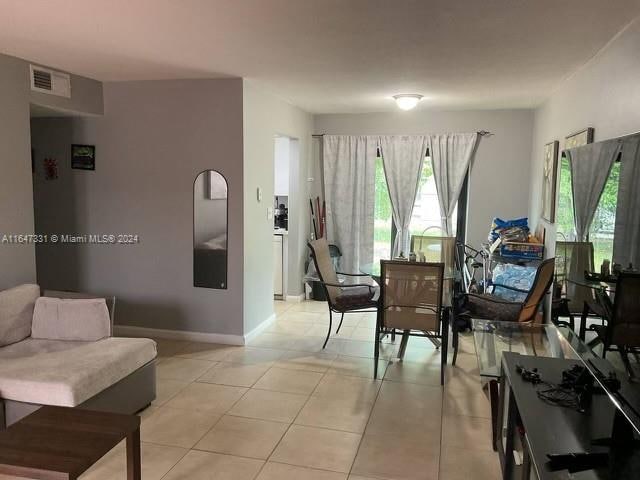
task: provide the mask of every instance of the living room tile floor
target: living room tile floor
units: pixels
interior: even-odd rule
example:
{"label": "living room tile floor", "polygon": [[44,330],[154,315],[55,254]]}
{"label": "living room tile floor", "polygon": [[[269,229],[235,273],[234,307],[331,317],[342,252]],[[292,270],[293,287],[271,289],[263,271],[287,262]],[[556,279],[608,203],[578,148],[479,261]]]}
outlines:
{"label": "living room tile floor", "polygon": [[[315,302],[292,303],[276,302],[277,321],[247,347],[158,340],[157,400],[142,413],[143,480],[433,480],[500,479],[499,461],[490,444],[491,433],[489,403],[481,387],[471,336],[462,336],[457,367],[447,366],[445,387],[440,387],[440,353],[425,339],[411,339],[403,362],[394,359],[399,343],[384,342],[378,380],[373,380],[373,344],[375,315],[359,313],[347,315],[340,334],[332,336],[325,350],[321,350],[328,323],[327,303]],[[82,476],[82,480],[125,480],[125,452],[123,442]]]}

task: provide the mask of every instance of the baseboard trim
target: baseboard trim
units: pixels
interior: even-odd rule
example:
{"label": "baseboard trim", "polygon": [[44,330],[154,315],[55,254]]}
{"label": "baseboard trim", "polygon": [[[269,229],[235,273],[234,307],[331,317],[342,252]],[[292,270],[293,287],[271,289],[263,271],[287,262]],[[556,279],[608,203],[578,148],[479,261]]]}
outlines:
{"label": "baseboard trim", "polygon": [[148,337],[175,340],[180,340],[207,343],[213,343],[235,345],[244,345],[246,336],[236,335],[174,330],[149,328],[144,327],[121,325],[114,325],[114,333],[119,336],[142,337]]}
{"label": "baseboard trim", "polygon": [[303,292],[302,294],[296,295],[287,295],[285,300],[288,302],[292,302],[297,303],[304,301],[305,297],[305,295]]}
{"label": "baseboard trim", "polygon": [[263,332],[272,324],[275,322],[276,316],[274,312],[266,319],[257,326],[251,331],[244,335],[244,344],[247,344]]}

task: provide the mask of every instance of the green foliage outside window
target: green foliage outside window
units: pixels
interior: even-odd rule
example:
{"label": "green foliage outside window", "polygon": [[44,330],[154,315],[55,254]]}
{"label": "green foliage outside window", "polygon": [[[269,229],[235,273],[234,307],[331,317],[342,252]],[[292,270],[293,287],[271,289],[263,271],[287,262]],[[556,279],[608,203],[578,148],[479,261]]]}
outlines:
{"label": "green foliage outside window", "polygon": [[[594,245],[594,265],[597,271],[604,259],[612,260],[613,250],[613,236],[615,225],[620,169],[620,162],[616,162],[613,166],[599,202],[589,233],[590,240]],[[567,240],[575,240],[575,234],[570,166],[566,159],[562,157],[560,167],[560,174],[559,191],[556,218],[558,232],[563,234]],[[563,239],[559,234],[559,240]]]}

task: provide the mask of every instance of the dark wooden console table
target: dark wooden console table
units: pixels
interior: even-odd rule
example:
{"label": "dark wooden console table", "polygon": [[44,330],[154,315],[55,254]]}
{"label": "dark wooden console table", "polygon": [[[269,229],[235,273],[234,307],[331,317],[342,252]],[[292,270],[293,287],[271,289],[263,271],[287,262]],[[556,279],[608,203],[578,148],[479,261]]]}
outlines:
{"label": "dark wooden console table", "polygon": [[[522,379],[516,368],[519,364],[527,369],[537,368],[543,380],[553,383],[560,383],[563,371],[575,365],[583,365],[581,361],[567,359],[535,357],[506,352],[502,355],[502,367],[501,388],[504,393],[500,399],[498,422],[499,431],[497,444],[503,470],[503,479],[544,480],[628,480],[640,478],[640,452],[635,444],[638,437],[637,431],[622,414],[606,393],[594,394],[590,404],[582,413],[575,409],[548,404],[539,398],[536,392],[538,387]],[[571,473],[567,470],[552,470],[546,454],[566,454],[579,452],[608,453],[611,460],[607,466]]]}
{"label": "dark wooden console table", "polygon": [[0,432],[0,473],[23,477],[45,480],[75,480],[122,440],[126,438],[127,462],[127,480],[141,480],[140,435],[140,417],[133,415],[127,415],[70,408],[45,406]]}

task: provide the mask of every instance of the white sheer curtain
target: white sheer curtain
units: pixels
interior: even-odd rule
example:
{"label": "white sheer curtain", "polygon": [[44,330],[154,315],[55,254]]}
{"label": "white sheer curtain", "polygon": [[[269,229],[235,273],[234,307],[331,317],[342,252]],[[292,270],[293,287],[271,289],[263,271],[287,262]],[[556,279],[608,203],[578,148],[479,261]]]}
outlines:
{"label": "white sheer curtain", "polygon": [[342,252],[341,269],[348,273],[358,273],[361,265],[373,262],[375,189],[375,164],[377,153],[377,136],[355,136],[325,135],[323,142],[323,164],[325,197],[327,208],[327,237],[329,242],[338,245]]}
{"label": "white sheer curtain", "polygon": [[452,225],[451,218],[461,191],[463,183],[473,155],[475,151],[478,135],[477,133],[451,133],[447,134],[431,135],[427,136],[429,151],[433,164],[434,174],[440,207],[442,227],[447,235],[452,235]]}
{"label": "white sheer curtain", "polygon": [[392,257],[402,252],[408,257],[409,247],[409,226],[417,192],[424,159],[427,151],[427,140],[425,136],[381,136],[379,140],[385,175],[391,203],[394,221],[397,231],[393,248]]}
{"label": "white sheer curtain", "polygon": [[622,150],[615,227],[613,258],[614,262],[619,263],[626,269],[631,262],[636,270],[640,265],[640,196],[638,189],[640,182],[640,135],[625,139],[622,143]]}
{"label": "white sheer curtain", "polygon": [[602,193],[614,162],[620,151],[621,143],[617,140],[612,140],[585,145],[570,149],[565,152],[570,165],[574,212],[574,218],[577,240],[581,242],[585,240],[592,222]]}

